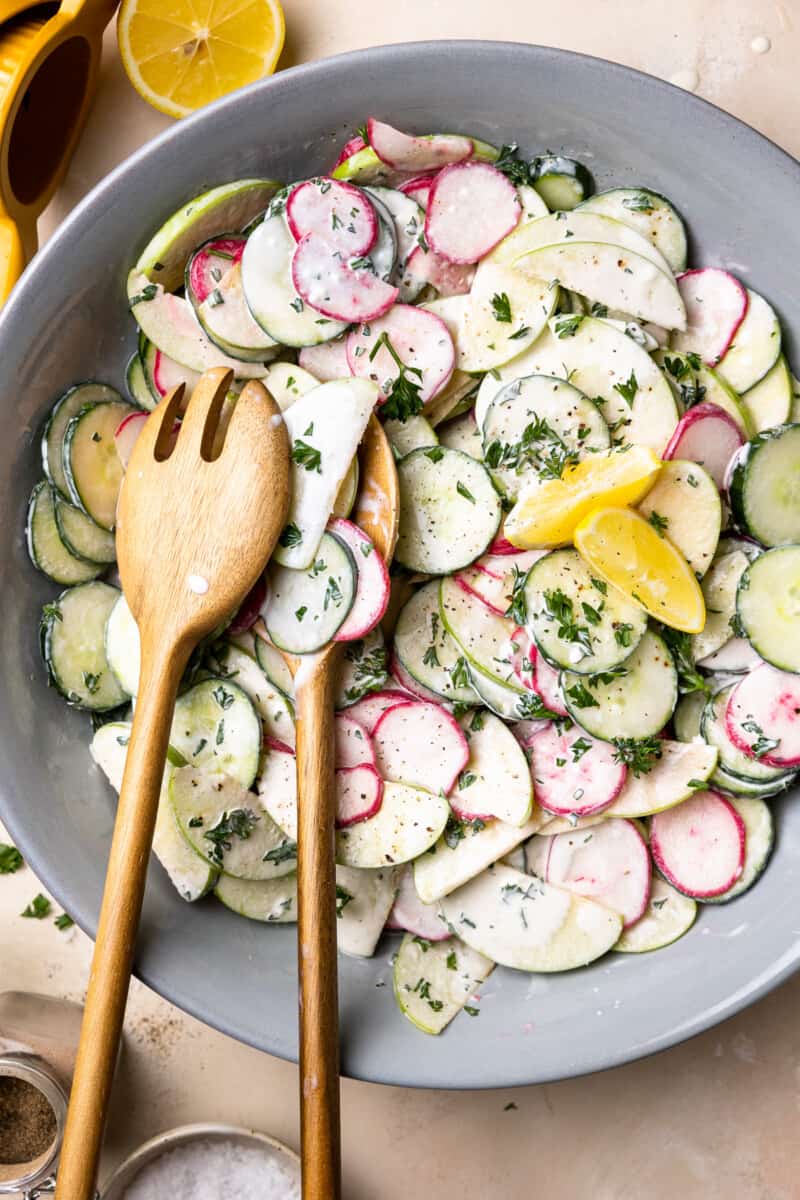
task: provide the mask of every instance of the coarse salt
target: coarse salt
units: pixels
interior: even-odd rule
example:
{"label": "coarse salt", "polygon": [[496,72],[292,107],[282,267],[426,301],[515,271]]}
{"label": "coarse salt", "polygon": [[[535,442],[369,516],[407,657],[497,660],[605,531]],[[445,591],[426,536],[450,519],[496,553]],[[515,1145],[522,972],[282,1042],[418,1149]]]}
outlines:
{"label": "coarse salt", "polygon": [[222,1140],[196,1140],[167,1151],[143,1167],[125,1191],[122,1200],[211,1200],[235,1196],[237,1200],[300,1200],[299,1166],[268,1145],[246,1145],[227,1139]]}

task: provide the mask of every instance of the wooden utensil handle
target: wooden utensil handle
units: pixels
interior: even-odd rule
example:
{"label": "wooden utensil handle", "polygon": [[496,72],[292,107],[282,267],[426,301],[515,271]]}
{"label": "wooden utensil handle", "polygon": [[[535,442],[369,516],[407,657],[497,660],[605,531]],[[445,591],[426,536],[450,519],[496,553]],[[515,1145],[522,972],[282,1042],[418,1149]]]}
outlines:
{"label": "wooden utensil handle", "polygon": [[56,1186],[56,1200],[94,1200],[96,1176],[106,1114],[124,1016],[134,949],[144,892],[146,872],[163,775],[177,688],[189,651],[175,650],[159,655],[143,651],[141,678],[111,847],[77,1059]]}
{"label": "wooden utensil handle", "polygon": [[336,904],[335,899],[335,814],[336,810],[333,705],[334,676],[340,650],[331,647],[311,668],[306,680],[297,680],[298,854],[298,945],[301,1141],[303,1200],[341,1200]]}

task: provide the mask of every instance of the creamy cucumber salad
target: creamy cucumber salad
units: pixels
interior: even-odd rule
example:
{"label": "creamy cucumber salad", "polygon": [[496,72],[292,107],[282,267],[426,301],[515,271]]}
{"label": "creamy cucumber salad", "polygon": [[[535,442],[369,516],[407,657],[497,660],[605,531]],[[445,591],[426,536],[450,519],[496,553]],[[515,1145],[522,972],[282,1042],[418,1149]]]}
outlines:
{"label": "creamy cucumber salad", "polygon": [[[127,396],[99,381],[78,383],[56,401],[41,437],[44,476],[31,495],[26,532],[32,562],[64,590],[43,608],[40,643],[51,686],[92,717],[91,755],[116,790],[122,777],[139,674],[139,634],[115,574],[115,509],[122,476],[146,414],[179,382],[190,392],[206,367],[231,369],[230,412],[244,380],[261,379],[279,404],[291,439],[292,510],[267,571],[226,627],[195,651],[176,704],[153,851],[186,902],[214,898],[241,916],[270,925],[296,921],[295,658],[344,642],[336,701],[337,909],[340,950],[361,957],[391,950],[398,1007],[422,1031],[439,1034],[460,1011],[478,1015],[480,984],[496,966],[534,973],[576,969],[606,954],[661,950],[691,929],[700,903],[727,903],[751,888],[768,863],[775,834],[769,800],[791,786],[800,767],[800,402],[771,303],[721,267],[688,267],[685,223],[668,199],[644,184],[597,191],[582,164],[550,152],[526,162],[515,148],[450,134],[412,136],[373,118],[344,147],[330,174],[282,185],[267,179],[240,179],[194,197],[153,235],[129,273],[128,302],[140,341],[126,371]],[[358,446],[375,412],[396,454],[401,503],[398,543],[388,571],[375,545],[349,518],[359,491]],[[360,506],[379,513],[383,496],[361,489]]]}

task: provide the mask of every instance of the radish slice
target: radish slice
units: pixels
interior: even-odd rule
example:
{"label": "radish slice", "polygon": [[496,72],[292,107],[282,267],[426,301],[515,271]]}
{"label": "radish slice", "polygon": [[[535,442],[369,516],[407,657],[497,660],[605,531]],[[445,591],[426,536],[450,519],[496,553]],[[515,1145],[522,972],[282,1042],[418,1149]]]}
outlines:
{"label": "radish slice", "polygon": [[266,576],[262,574],[248,593],[226,631],[228,635],[233,636],[239,635],[249,630],[259,617],[266,598],[267,590]]}
{"label": "radish slice", "polygon": [[321,382],[328,382],[352,376],[347,358],[345,338],[302,348],[298,357],[298,365],[308,372]]}
{"label": "radish slice", "polygon": [[432,171],[422,175],[417,176],[398,185],[398,189],[410,197],[424,209],[426,210],[431,186],[438,172]]}
{"label": "radish slice", "polygon": [[426,284],[433,286],[441,297],[445,297],[469,293],[475,272],[475,267],[470,264],[459,264],[451,262],[431,249],[426,249],[418,245],[408,257],[403,273],[403,285],[407,287]]}
{"label": "radish slice", "polygon": [[417,699],[437,704],[442,704],[442,696],[417,681],[406,669],[395,653],[390,664],[390,673],[400,686],[408,694],[407,699]]}
{"label": "radish slice", "polygon": [[350,184],[327,178],[315,178],[298,185],[290,193],[286,203],[286,218],[293,237],[299,243],[307,234],[314,234],[322,238],[346,257],[366,255],[375,243],[378,230],[378,221],[374,208],[363,191]]}
{"label": "radish slice", "polygon": [[509,658],[516,677],[525,688],[530,691],[535,691],[535,669],[538,653],[532,637],[524,627],[518,626],[514,630],[511,636],[511,652]]}
{"label": "radish slice", "polygon": [[412,868],[408,865],[403,872],[393,906],[387,920],[387,928],[395,930],[403,930],[427,941],[446,941],[450,936],[446,925],[439,916],[439,903],[423,903],[416,890]]}
{"label": "radish slice", "polygon": [[568,717],[568,712],[564,702],[559,673],[541,655],[537,655],[534,665],[533,689],[540,697],[548,710],[561,717]]}
{"label": "radish slice", "polygon": [[520,219],[521,207],[517,191],[508,178],[487,162],[466,162],[445,168],[437,176],[430,190],[426,214],[425,234],[429,247],[453,263],[476,263],[516,227]]}
{"label": "radish slice", "polygon": [[361,764],[353,767],[337,769],[335,773],[337,805],[336,828],[345,828],[374,816],[380,809],[383,796],[383,780],[372,765]]}
{"label": "radish slice", "polygon": [[370,117],[367,123],[367,131],[370,144],[381,161],[398,170],[422,172],[465,160],[472,154],[474,148],[471,139],[457,135],[435,135],[424,138],[409,135],[387,124]]}
{"label": "radish slice", "polygon": [[778,670],[764,663],[748,674],[732,689],[725,712],[725,724],[728,735],[735,746],[747,755],[766,765],[774,767],[800,767],[800,676]]}
{"label": "radish slice", "polygon": [[367,144],[360,135],[356,135],[348,140],[342,148],[333,166],[332,170],[334,170],[349,158],[366,148]]}
{"label": "radish slice", "polygon": [[611,805],[625,783],[627,768],[616,760],[613,746],[590,736],[576,727],[562,733],[554,723],[535,736],[530,743],[531,769],[536,797],[542,809],[558,815],[598,813]]}
{"label": "radish slice", "polygon": [[301,298],[322,315],[337,321],[371,321],[387,312],[397,298],[398,289],[384,282],[367,265],[355,269],[343,261],[342,253],[317,233],[309,233],[299,242],[292,258],[291,269],[293,286]]}
{"label": "radish slice", "polygon": [[335,745],[335,761],[337,769],[348,769],[363,765],[375,766],[375,755],[368,732],[364,725],[346,712],[337,712],[334,717]]}
{"label": "radish slice", "polygon": [[511,543],[501,534],[493,541],[488,550],[488,554],[494,556],[505,556],[519,553],[519,548]]}
{"label": "radish slice", "polygon": [[527,750],[536,734],[549,727],[551,721],[544,719],[525,719],[511,724],[512,731],[522,747]]}
{"label": "radish slice", "polygon": [[439,705],[420,701],[391,708],[378,720],[373,733],[377,765],[384,779],[419,787],[436,794],[448,795],[469,759],[469,746],[463,732],[453,717]]}
{"label": "radish slice", "polygon": [[149,414],[145,412],[132,412],[121,421],[114,434],[114,439],[116,451],[123,469],[127,468],[134,446],[145,423]]}
{"label": "radish slice", "polygon": [[364,637],[378,624],[385,614],[390,596],[390,580],[385,563],[372,542],[356,524],[342,518],[335,518],[328,522],[328,528],[346,544],[352,553],[357,567],[357,582],[355,599],[346,620],[334,636],[334,641],[353,641]]}
{"label": "radish slice", "polygon": [[263,740],[263,745],[266,750],[275,752],[281,754],[287,754],[294,758],[296,753],[293,748],[280,740],[270,735],[265,734]]}
{"label": "radish slice", "polygon": [[457,573],[454,578],[462,590],[476,597],[492,611],[500,615],[506,614],[512,602],[515,582],[522,575],[526,574],[534,564],[546,551],[533,550],[520,552],[516,547],[513,555],[501,555],[487,554],[478,559],[469,567]]}
{"label": "radish slice", "polygon": [[[469,595],[477,599],[491,611],[498,615],[504,615],[505,608],[496,606],[496,596],[489,597],[483,585],[487,576],[476,567],[471,567],[463,571],[457,573],[452,577],[460,589]],[[490,591],[494,593],[494,589],[490,586]]]}
{"label": "radish slice", "polygon": [[709,898],[720,895],[732,887],[741,874],[744,863],[746,836],[744,822],[732,804],[718,793],[709,790],[700,792],[678,805],[653,816],[650,823],[650,847],[656,865],[667,880],[680,891],[697,899]]}
{"label": "radish slice", "polygon": [[297,775],[295,754],[290,748],[272,737],[264,737],[265,752],[257,783],[258,793],[265,808],[269,815],[290,839],[297,841]]}
{"label": "radish slice", "polygon": [[421,400],[425,403],[439,393],[450,379],[455,365],[455,352],[452,340],[444,323],[438,316],[414,306],[398,304],[380,319],[351,331],[346,341],[348,363],[352,374],[376,382],[385,398],[400,375],[400,369],[385,343],[376,351],[378,339],[389,340],[394,352],[403,364],[411,381],[419,386]]}
{"label": "radish slice", "polygon": [[155,350],[152,374],[153,382],[162,399],[170,391],[180,383],[185,383],[187,397],[191,394],[199,381],[201,374],[185,367],[159,350]]}
{"label": "radish slice", "polygon": [[665,460],[676,459],[692,461],[702,466],[710,474],[719,490],[723,490],[729,464],[744,442],[743,434],[731,416],[713,403],[703,403],[689,409],[679,422],[662,455]]}
{"label": "radish slice", "polygon": [[406,692],[395,689],[386,689],[365,696],[343,711],[366,729],[367,733],[371,736],[380,717],[391,708],[401,704],[413,703],[413,697]]}
{"label": "radish slice", "polygon": [[671,347],[681,352],[694,351],[708,364],[715,367],[730,346],[747,312],[748,296],[746,289],[734,276],[720,268],[707,268],[688,271],[677,277],[677,284],[686,309],[687,325],[686,330],[673,332]]}
{"label": "radish slice", "polygon": [[204,302],[218,286],[222,278],[234,264],[241,260],[246,242],[246,237],[230,237],[216,238],[208,242],[194,253],[189,263],[189,285],[198,303]]}
{"label": "radish slice", "polygon": [[624,819],[609,819],[589,830],[561,833],[552,837],[546,864],[545,880],[581,895],[596,899],[622,916],[624,927],[631,925],[644,914],[649,900],[651,884],[651,867],[646,843],[634,823]]}

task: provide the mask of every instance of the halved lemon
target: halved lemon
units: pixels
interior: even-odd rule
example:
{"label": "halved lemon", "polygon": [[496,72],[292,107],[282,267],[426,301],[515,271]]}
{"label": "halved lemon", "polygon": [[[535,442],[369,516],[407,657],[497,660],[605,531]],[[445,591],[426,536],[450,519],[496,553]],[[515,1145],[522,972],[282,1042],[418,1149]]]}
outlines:
{"label": "halved lemon", "polygon": [[637,504],[654,484],[660,470],[660,461],[653,451],[643,446],[631,446],[622,451],[618,450],[591,456],[565,471],[560,479],[534,480],[523,488],[505,523],[505,535],[512,544],[526,549],[547,548],[570,542],[576,526],[591,508],[599,504],[618,505]]}
{"label": "halved lemon", "polygon": [[705,603],[698,581],[681,553],[638,513],[630,509],[604,506],[593,509],[581,520],[574,533],[574,545],[595,574],[613,585],[639,604],[652,616],[672,628],[691,633],[699,633],[705,625]]}
{"label": "halved lemon", "polygon": [[283,46],[285,33],[284,14],[279,0],[122,0],[117,23],[118,42],[123,65],[134,87],[142,98],[161,111],[180,118],[232,91],[274,71]]}

